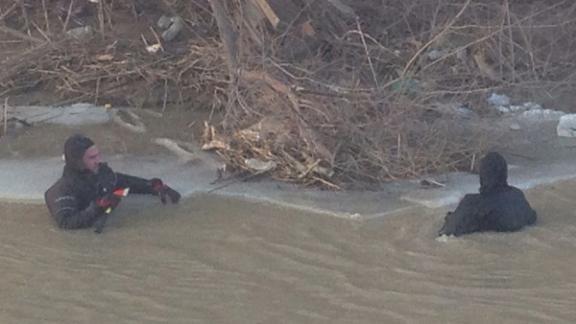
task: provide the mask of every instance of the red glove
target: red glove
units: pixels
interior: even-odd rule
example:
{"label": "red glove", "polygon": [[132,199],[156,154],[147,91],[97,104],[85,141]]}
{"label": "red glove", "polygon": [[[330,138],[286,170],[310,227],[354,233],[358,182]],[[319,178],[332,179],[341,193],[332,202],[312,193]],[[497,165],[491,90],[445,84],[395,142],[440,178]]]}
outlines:
{"label": "red glove", "polygon": [[96,205],[98,206],[107,213],[109,213],[114,209],[117,207],[121,200],[121,198],[115,195],[111,194],[107,194],[106,196],[96,199]]}
{"label": "red glove", "polygon": [[96,199],[96,205],[103,209],[107,214],[117,207],[123,197],[127,196],[129,189],[127,188],[120,188],[111,193],[104,196]]}
{"label": "red glove", "polygon": [[154,192],[159,195],[162,203],[166,205],[167,199],[167,195],[172,203],[178,203],[181,197],[181,195],[176,191],[165,184],[164,184],[162,180],[158,178],[154,178],[150,180],[150,184]]}

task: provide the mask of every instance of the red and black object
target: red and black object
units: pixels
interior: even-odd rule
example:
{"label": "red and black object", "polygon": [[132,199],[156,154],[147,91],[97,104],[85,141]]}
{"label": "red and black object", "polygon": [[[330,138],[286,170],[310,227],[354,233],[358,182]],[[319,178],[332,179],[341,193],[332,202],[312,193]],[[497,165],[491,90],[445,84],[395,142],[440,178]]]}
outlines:
{"label": "red and black object", "polygon": [[102,232],[108,217],[112,210],[116,208],[120,202],[122,198],[127,196],[129,193],[129,188],[118,188],[111,193],[97,199],[96,203],[99,207],[103,209],[104,213],[100,217],[95,224],[95,232],[100,233]]}
{"label": "red and black object", "polygon": [[165,204],[167,203],[167,196],[172,203],[178,203],[181,197],[180,193],[166,185],[161,179],[157,178],[150,179],[150,184],[153,190],[160,198],[162,203]]}

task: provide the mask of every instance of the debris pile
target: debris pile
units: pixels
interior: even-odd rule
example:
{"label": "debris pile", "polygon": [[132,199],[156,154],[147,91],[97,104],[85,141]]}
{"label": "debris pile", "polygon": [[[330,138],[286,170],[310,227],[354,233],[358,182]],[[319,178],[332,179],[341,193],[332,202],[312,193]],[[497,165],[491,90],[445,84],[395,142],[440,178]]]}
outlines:
{"label": "debris pile", "polygon": [[[572,1],[482,1],[460,0],[431,1],[267,0],[232,1],[218,0],[179,1],[102,0],[46,1],[9,1],[0,3],[0,37],[6,41],[0,50],[9,54],[0,63],[0,97],[40,88],[53,91],[69,102],[86,101],[117,106],[154,107],[162,111],[173,105],[202,107],[221,117],[207,122],[204,147],[217,152],[231,168],[255,173],[266,172],[279,179],[332,188],[361,186],[438,171],[466,169],[490,140],[468,121],[488,111],[486,96],[490,93],[569,91],[575,83],[576,41],[572,35],[576,28],[576,4]],[[517,109],[508,103],[496,106]],[[519,107],[529,113],[534,107]]]}

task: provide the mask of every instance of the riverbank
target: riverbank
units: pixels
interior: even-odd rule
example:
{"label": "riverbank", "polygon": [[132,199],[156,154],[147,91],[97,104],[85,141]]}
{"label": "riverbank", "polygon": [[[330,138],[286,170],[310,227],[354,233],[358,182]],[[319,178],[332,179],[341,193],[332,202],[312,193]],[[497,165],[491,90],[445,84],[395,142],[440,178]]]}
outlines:
{"label": "riverbank", "polygon": [[[0,189],[0,201],[43,203],[43,193],[61,174],[63,163],[60,155],[62,143],[71,133],[82,132],[93,138],[101,149],[112,168],[118,171],[145,177],[160,177],[188,198],[201,194],[210,194],[268,203],[345,218],[368,220],[420,207],[435,208],[447,206],[456,203],[465,193],[477,191],[478,181],[476,174],[461,172],[427,177],[441,186],[427,186],[419,179],[397,181],[384,184],[380,191],[343,191],[339,192],[313,189],[265,178],[242,181],[236,178],[214,182],[222,165],[216,155],[198,149],[192,150],[196,158],[192,161],[184,161],[164,148],[152,143],[153,139],[159,137],[171,137],[198,143],[193,131],[184,132],[192,117],[180,112],[160,118],[147,116],[146,124],[150,126],[145,134],[135,134],[111,122],[99,125],[83,126],[42,125],[26,129],[11,137],[3,137],[0,142],[0,178],[4,184]],[[557,137],[555,130],[556,121],[546,121],[531,125],[519,130],[510,131],[494,149],[502,153],[509,162],[510,183],[523,189],[528,189],[540,185],[576,177],[576,160],[575,140]]]}

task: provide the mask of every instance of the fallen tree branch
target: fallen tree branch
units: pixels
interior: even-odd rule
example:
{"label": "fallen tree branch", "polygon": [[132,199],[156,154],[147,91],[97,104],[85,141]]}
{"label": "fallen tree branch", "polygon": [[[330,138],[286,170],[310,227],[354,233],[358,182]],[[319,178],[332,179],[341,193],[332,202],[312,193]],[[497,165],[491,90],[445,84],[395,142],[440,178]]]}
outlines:
{"label": "fallen tree branch", "polygon": [[41,44],[45,42],[44,40],[34,37],[22,32],[3,26],[0,25],[0,31],[16,37],[25,40],[30,41],[36,44]]}
{"label": "fallen tree branch", "polygon": [[220,0],[209,0],[217,23],[221,39],[225,48],[230,77],[231,80],[235,80],[235,76],[238,68],[238,34],[233,27],[229,19],[224,6]]}

